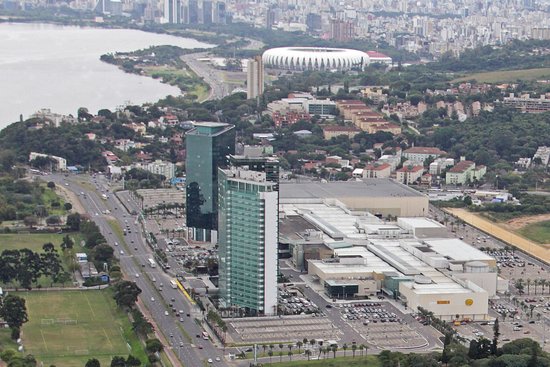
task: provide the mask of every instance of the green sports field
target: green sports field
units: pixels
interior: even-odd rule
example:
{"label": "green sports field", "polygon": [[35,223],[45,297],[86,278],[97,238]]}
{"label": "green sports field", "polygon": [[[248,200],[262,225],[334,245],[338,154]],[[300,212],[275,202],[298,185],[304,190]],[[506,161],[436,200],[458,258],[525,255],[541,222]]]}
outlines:
{"label": "green sports field", "polygon": [[60,251],[60,247],[64,234],[40,233],[38,234],[0,234],[0,248],[2,251],[6,249],[20,249],[27,248],[36,252],[42,252],[42,248],[43,244],[50,242],[54,244],[57,250]]}
{"label": "green sports field", "polygon": [[541,222],[533,223],[526,226],[519,230],[519,233],[531,240],[537,242],[541,244],[550,244],[550,221],[543,221]]}
{"label": "green sports field", "polygon": [[[109,365],[113,356],[118,355],[126,357],[131,353],[145,362],[145,354],[139,341],[131,330],[131,325],[125,313],[117,309],[110,290],[100,291],[50,291],[19,292],[26,300],[29,317],[29,322],[23,325],[22,337],[26,353],[32,354],[45,365],[53,364],[59,367],[82,367],[88,359],[94,357],[100,360],[101,365]],[[130,353],[129,345],[132,349]]]}

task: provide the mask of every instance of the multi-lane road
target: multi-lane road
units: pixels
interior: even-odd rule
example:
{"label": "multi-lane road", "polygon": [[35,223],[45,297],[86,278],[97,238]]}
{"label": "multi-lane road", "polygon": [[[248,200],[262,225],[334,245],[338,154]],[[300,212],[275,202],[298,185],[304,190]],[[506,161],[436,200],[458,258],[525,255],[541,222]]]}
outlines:
{"label": "multi-lane road", "polygon": [[[228,366],[221,353],[209,340],[203,340],[202,330],[195,321],[195,317],[200,318],[200,312],[190,304],[179,290],[170,287],[170,278],[158,266],[153,268],[148,263],[148,259],[153,257],[151,251],[145,242],[136,216],[132,216],[126,209],[137,210],[136,203],[123,195],[124,204],[116,195],[111,194],[109,184],[99,176],[95,179],[87,175],[70,176],[52,175],[47,178],[76,194],[83,208],[98,226],[110,245],[114,248],[126,279],[136,282],[142,292],[139,298],[140,305],[146,309],[146,315],[151,317],[157,332],[166,345],[182,364],[188,367],[202,366],[210,360],[214,366]],[[127,235],[122,236],[116,227],[127,228]],[[177,317],[172,308],[184,312]],[[102,198],[102,192],[107,195],[109,199]]]}

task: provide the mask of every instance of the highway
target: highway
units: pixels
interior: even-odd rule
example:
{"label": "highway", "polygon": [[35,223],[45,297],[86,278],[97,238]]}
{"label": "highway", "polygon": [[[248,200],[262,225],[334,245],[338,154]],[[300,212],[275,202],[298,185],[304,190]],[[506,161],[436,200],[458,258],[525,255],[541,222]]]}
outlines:
{"label": "highway", "polygon": [[201,58],[208,57],[208,53],[204,52],[205,53],[196,53],[184,55],[181,58],[197,76],[203,78],[204,82],[210,86],[210,92],[206,99],[197,102],[204,102],[210,100],[221,99],[229,94],[229,87],[224,82],[223,72],[207,65],[207,63],[197,60]]}
{"label": "highway", "polygon": [[[177,358],[187,367],[203,366],[211,358],[214,366],[227,366],[221,352],[209,341],[202,339],[202,331],[193,318],[201,318],[200,312],[196,306],[192,306],[178,289],[170,288],[170,277],[159,267],[152,268],[148,263],[148,259],[152,257],[152,252],[146,244],[136,217],[129,214],[116,196],[112,194],[106,180],[99,176],[93,179],[87,175],[70,176],[50,175],[47,179],[65,187],[77,195],[84,209],[98,226],[110,245],[115,249],[115,256],[119,257],[121,269],[127,280],[135,281],[142,291],[138,302],[148,310],[144,313],[146,317],[150,316],[158,332],[164,336],[163,344],[167,347],[172,349]],[[121,228],[128,228],[128,234],[120,238],[121,234],[110,224],[118,223]],[[183,314],[178,318],[169,306],[170,302],[177,311],[183,310]],[[127,199],[126,205],[131,209],[138,209],[131,200]],[[108,196],[107,201],[101,198],[102,191]],[[221,360],[216,362],[218,356]],[[106,215],[106,210],[111,211]],[[93,190],[91,185],[96,186]]]}

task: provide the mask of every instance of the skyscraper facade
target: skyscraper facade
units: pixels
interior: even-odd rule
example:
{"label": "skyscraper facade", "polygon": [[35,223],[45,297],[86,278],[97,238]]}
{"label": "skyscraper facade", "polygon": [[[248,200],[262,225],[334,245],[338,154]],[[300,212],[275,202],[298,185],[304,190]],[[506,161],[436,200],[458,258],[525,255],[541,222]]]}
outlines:
{"label": "skyscraper facade", "polygon": [[222,306],[242,308],[249,315],[266,315],[277,314],[277,254],[278,232],[278,198],[277,183],[269,181],[265,172],[249,170],[245,167],[232,167],[228,169],[219,169],[218,177],[219,269],[219,286]]}
{"label": "skyscraper facade", "polygon": [[252,99],[256,98],[261,95],[264,91],[264,68],[263,61],[261,56],[257,56],[252,60],[247,60],[247,99]]}
{"label": "skyscraper facade", "polygon": [[196,123],[195,128],[186,134],[186,212],[187,226],[193,231],[193,235],[196,240],[207,241],[216,241],[211,237],[212,231],[217,229],[217,190],[218,186],[217,182],[218,168],[228,166],[228,155],[235,153],[235,132],[233,125],[214,122]]}

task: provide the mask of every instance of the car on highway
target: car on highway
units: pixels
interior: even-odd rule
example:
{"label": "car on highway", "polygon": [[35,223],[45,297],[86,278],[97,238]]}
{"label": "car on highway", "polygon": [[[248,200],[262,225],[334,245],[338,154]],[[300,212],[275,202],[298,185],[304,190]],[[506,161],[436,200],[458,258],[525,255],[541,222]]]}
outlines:
{"label": "car on highway", "polygon": [[164,312],[165,316],[169,316],[169,315],[168,311],[166,311]]}
{"label": "car on highway", "polygon": [[114,242],[114,245],[117,246],[118,246],[118,242]]}
{"label": "car on highway", "polygon": [[155,301],[154,297],[151,297],[151,301],[154,302]]}
{"label": "car on highway", "polygon": [[221,361],[221,359],[218,355],[215,359],[217,361]]}
{"label": "car on highway", "polygon": [[208,360],[208,363],[213,363],[213,361],[210,357]]}
{"label": "car on highway", "polygon": [[124,251],[122,250],[120,250],[120,254],[123,255],[124,255]]}
{"label": "car on highway", "polygon": [[183,317],[180,317],[179,320],[180,322],[184,322],[184,321]]}
{"label": "car on highway", "polygon": [[139,278],[139,274],[137,272],[135,275],[136,278]]}

